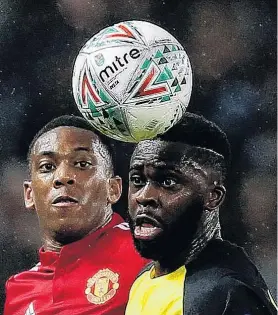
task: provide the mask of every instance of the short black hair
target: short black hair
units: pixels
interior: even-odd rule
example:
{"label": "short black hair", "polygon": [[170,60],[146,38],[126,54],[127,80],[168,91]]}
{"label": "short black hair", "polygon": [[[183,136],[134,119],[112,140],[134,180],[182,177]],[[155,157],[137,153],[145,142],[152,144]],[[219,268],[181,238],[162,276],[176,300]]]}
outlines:
{"label": "short black hair", "polygon": [[188,112],[185,112],[179,122],[163,134],[157,136],[157,140],[158,139],[165,141],[175,142],[179,142],[211,151],[212,155],[216,153],[215,155],[219,155],[219,159],[212,159],[212,163],[220,163],[224,177],[225,177],[228,169],[229,169],[231,161],[231,149],[229,141],[224,131],[218,126],[213,122],[208,120],[203,116]]}
{"label": "short black hair", "polygon": [[114,150],[113,145],[110,141],[110,139],[101,133],[96,129],[85,119],[81,117],[72,115],[63,115],[53,119],[44,126],[36,133],[29,146],[27,157],[28,162],[30,166],[30,159],[32,152],[32,150],[38,138],[49,131],[59,127],[74,127],[90,131],[97,135],[100,141],[103,145],[107,152],[111,160],[111,168],[112,174],[114,170],[113,168],[115,156],[114,155]]}

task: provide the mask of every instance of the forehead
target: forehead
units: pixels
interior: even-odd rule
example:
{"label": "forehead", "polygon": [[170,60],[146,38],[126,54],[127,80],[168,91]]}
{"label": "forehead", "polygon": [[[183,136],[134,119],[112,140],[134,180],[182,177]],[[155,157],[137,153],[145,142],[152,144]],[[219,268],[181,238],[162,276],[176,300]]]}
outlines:
{"label": "forehead", "polygon": [[139,143],[135,149],[131,161],[131,166],[135,164],[160,164],[166,167],[171,165],[176,166],[174,165],[181,166],[193,158],[196,152],[196,147],[182,143],[178,142],[169,142],[158,140],[146,140]]}
{"label": "forehead", "polygon": [[65,153],[69,151],[73,150],[79,147],[83,147],[90,150],[97,149],[101,144],[97,135],[92,132],[91,131],[75,127],[62,126],[53,129],[43,134],[38,138],[33,147],[32,152],[33,155],[39,154],[42,152],[55,152],[62,151]]}

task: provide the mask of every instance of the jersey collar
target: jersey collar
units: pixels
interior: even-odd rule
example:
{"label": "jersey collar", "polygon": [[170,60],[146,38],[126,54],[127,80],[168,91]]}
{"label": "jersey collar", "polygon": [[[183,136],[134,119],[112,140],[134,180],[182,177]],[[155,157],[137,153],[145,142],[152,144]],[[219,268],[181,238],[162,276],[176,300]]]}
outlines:
{"label": "jersey collar", "polygon": [[60,252],[44,251],[43,246],[39,250],[39,256],[41,265],[45,267],[53,264],[59,259],[64,259],[68,264],[71,261],[75,261],[80,255],[85,252],[87,247],[89,250],[93,248],[93,244],[100,238],[104,236],[108,231],[108,230],[112,228],[116,225],[122,223],[123,221],[119,214],[113,213],[111,221],[104,226],[80,240],[67,245],[63,246]]}

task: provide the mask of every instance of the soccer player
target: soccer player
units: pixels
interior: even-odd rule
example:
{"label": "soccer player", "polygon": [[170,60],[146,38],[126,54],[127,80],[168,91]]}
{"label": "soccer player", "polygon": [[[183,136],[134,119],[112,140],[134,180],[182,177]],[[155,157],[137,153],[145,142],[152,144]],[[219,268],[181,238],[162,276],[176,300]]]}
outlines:
{"label": "soccer player", "polygon": [[131,160],[129,179],[129,204],[130,226],[136,247],[143,257],[153,259],[154,262],[145,267],[132,286],[125,315],[183,315],[257,315],[276,314],[275,306],[265,283],[257,269],[249,259],[243,249],[222,239],[219,220],[219,208],[224,199],[226,191],[224,183],[230,158],[230,146],[226,136],[215,124],[198,115],[187,113],[179,123],[164,134],[153,140],[141,141],[136,147]]}
{"label": "soccer player", "polygon": [[129,289],[136,276],[146,262],[135,250],[129,228],[119,215],[112,212],[112,205],[117,202],[121,194],[121,178],[114,175],[110,146],[106,139],[100,134],[92,130],[92,126],[82,118],[71,116],[62,116],[53,120],[40,130],[34,138],[29,148],[30,181],[24,183],[25,206],[29,209],[34,209],[38,216],[41,232],[43,245],[39,252],[40,262],[33,268],[13,276],[7,281],[4,315],[52,315],[101,314],[114,315],[123,314],[127,302]]}

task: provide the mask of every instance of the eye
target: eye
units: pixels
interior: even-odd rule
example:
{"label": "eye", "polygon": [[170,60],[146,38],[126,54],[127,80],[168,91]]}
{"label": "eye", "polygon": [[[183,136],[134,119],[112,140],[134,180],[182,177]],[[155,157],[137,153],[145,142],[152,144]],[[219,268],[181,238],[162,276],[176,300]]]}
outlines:
{"label": "eye", "polygon": [[134,174],[132,175],[131,175],[129,180],[133,185],[137,187],[142,186],[146,185],[145,184],[145,182],[141,176],[137,174],[138,175]]}
{"label": "eye", "polygon": [[54,164],[49,162],[47,162],[40,164],[39,167],[40,172],[45,173],[50,172],[55,169],[55,165]]}
{"label": "eye", "polygon": [[91,167],[92,165],[93,164],[87,161],[79,161],[75,163],[75,167],[76,166],[82,169],[87,169]]}
{"label": "eye", "polygon": [[178,182],[174,179],[170,178],[168,178],[164,179],[161,183],[161,185],[165,188],[173,188],[177,183]]}

